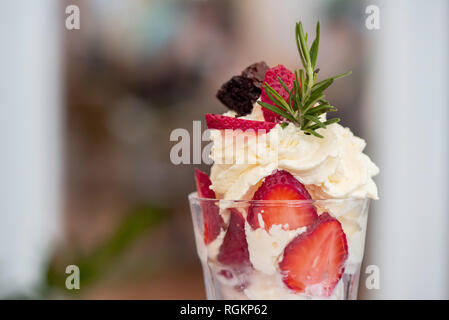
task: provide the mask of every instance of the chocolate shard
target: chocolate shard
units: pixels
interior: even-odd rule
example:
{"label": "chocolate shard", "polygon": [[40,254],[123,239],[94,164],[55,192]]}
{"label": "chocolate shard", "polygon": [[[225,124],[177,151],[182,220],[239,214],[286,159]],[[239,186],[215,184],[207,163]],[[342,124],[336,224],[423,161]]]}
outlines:
{"label": "chocolate shard", "polygon": [[267,64],[263,61],[252,64],[252,65],[248,66],[245,70],[242,71],[242,76],[252,80],[254,84],[255,85],[260,88],[261,88],[265,75],[266,72],[269,68]]}
{"label": "chocolate shard", "polygon": [[242,75],[232,77],[228,82],[224,83],[217,93],[217,98],[226,106],[230,109],[235,111],[240,116],[242,116],[251,113],[254,104],[260,96],[261,92],[261,87],[264,79],[265,73],[269,68],[265,62],[258,62],[247,67],[241,74]]}

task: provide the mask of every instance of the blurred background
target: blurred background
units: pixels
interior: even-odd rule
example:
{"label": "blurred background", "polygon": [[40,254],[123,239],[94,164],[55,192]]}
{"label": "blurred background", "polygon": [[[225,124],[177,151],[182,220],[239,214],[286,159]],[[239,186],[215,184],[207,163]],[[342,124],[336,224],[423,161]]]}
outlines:
{"label": "blurred background", "polygon": [[[322,78],[352,69],[352,76],[336,82],[327,92],[328,99],[338,108],[343,123],[368,142],[367,152],[382,171],[377,179],[381,199],[371,206],[364,264],[380,266],[380,290],[367,290],[364,285],[366,274],[361,276],[360,299],[449,299],[449,205],[448,194],[449,132],[448,102],[449,2],[442,0],[431,1],[273,0],[68,0],[14,1],[2,0],[0,4],[0,162],[0,298],[163,299],[205,299],[201,268],[195,250],[187,194],[194,190],[193,165],[173,165],[170,160],[170,133],[176,128],[185,128],[192,134],[192,120],[203,120],[204,112],[219,113],[226,111],[214,95],[221,84],[253,62],[264,60],[271,66],[281,63],[292,69],[300,66],[294,40],[294,23],[302,19],[307,30],[313,31],[317,19],[321,21],[322,37],[318,61]],[[65,289],[66,266],[76,264],[81,268],[81,290]],[[65,8],[73,3],[80,8],[80,30],[67,30]],[[369,4],[379,7],[380,30],[369,30],[365,24]]]}

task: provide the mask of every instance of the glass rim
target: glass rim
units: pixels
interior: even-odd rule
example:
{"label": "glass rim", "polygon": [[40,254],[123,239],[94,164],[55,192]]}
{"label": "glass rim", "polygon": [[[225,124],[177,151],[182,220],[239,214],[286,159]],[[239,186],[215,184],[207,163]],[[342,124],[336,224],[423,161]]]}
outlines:
{"label": "glass rim", "polygon": [[241,200],[243,199],[236,200],[212,198],[205,198],[199,197],[196,191],[195,192],[191,192],[188,196],[189,201],[210,202],[230,203],[239,204],[260,204],[267,205],[265,204],[280,205],[299,205],[317,203],[333,203],[356,202],[364,202],[369,203],[372,198],[336,198],[320,199],[298,200]]}

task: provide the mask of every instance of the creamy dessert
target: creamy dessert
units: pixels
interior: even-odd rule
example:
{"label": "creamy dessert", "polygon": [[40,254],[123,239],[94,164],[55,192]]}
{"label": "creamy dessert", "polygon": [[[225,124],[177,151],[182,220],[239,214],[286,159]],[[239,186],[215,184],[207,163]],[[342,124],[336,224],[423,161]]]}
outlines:
{"label": "creamy dessert", "polygon": [[372,178],[380,171],[363,151],[366,142],[338,123],[339,119],[327,119],[327,113],[337,111],[325,98],[323,92],[336,79],[349,74],[347,73],[317,82],[317,59],[320,27],[317,23],[316,37],[309,48],[301,23],[297,23],[295,31],[298,50],[303,69],[293,72],[281,65],[270,68],[263,62],[253,64],[224,84],[217,93],[217,98],[231,110],[221,115],[205,114],[213,143],[210,156],[214,161],[210,176],[196,169],[197,195],[190,195],[198,253],[202,262],[209,299],[343,299],[356,298],[360,266],[362,261],[369,199],[378,199],[377,188]]}

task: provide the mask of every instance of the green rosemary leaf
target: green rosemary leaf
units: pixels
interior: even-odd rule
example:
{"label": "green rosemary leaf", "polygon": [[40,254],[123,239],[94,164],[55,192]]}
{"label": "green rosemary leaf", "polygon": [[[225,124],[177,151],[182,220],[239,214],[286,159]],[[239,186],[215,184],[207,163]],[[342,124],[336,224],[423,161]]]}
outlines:
{"label": "green rosemary leaf", "polygon": [[284,111],[288,112],[288,110],[285,110],[283,105],[276,99],[267,91],[266,92],[266,93],[269,99],[271,100],[272,104],[273,105]]}
{"label": "green rosemary leaf", "polygon": [[304,68],[308,70],[307,66],[310,66],[311,62],[309,50],[307,44],[304,33],[304,32],[301,21],[300,23],[299,21],[299,38],[302,50],[306,64],[304,64]]}
{"label": "green rosemary leaf", "polygon": [[290,123],[286,122],[283,122],[279,125],[283,128],[281,129],[285,129],[288,125]]}
{"label": "green rosemary leaf", "polygon": [[277,106],[284,110],[288,111],[289,109],[290,108],[286,107],[286,103],[284,100],[284,103],[280,101],[276,97],[274,93],[273,95],[273,91],[277,93],[275,90],[270,87],[267,87],[267,85],[264,85],[265,89],[265,91],[269,99]]}
{"label": "green rosemary leaf", "polygon": [[279,93],[274,90],[270,85],[266,84],[263,86],[265,87],[267,96],[269,97],[272,102],[275,102],[276,99],[281,105],[283,109],[288,111],[292,111],[290,106]]}
{"label": "green rosemary leaf", "polygon": [[299,71],[295,70],[294,91],[295,95],[295,102],[296,102],[298,106],[300,106],[300,102],[302,98],[302,93],[300,85],[300,81],[298,76],[298,72]]}
{"label": "green rosemary leaf", "polygon": [[291,94],[292,100],[292,106],[295,111],[297,110],[298,105],[297,101],[298,95],[297,83],[295,79],[293,83],[292,96]]}
{"label": "green rosemary leaf", "polygon": [[288,93],[289,97],[288,98],[288,105],[289,105],[291,110],[294,111],[294,106],[292,104],[292,91],[294,90],[290,90],[283,81],[280,77],[281,76],[278,76],[278,80],[279,82],[287,93]]}
{"label": "green rosemary leaf", "polygon": [[303,129],[304,132],[311,134],[319,138],[324,138],[324,137],[316,132],[314,131],[316,130],[307,129]]}
{"label": "green rosemary leaf", "polygon": [[[299,72],[300,76],[301,90],[301,100],[302,104],[304,103],[305,87],[304,75],[304,71],[301,69]],[[302,112],[302,109],[301,110]]]}
{"label": "green rosemary leaf", "polygon": [[312,121],[318,126],[322,128],[325,128],[326,127],[323,122],[321,122],[319,118],[315,116],[309,115],[310,114],[306,115],[305,114],[304,118],[310,121]]}
{"label": "green rosemary leaf", "polygon": [[303,109],[303,113],[307,113],[307,111],[315,105],[320,99],[324,98],[324,96],[322,93],[318,92],[317,91],[314,95],[310,96]]}
{"label": "green rosemary leaf", "polygon": [[316,116],[321,114],[324,113],[337,111],[337,108],[334,107],[328,104],[320,104],[320,105],[313,108],[309,110],[309,114]]}
{"label": "green rosemary leaf", "polygon": [[291,94],[291,90],[289,89],[288,88],[281,78],[282,77],[278,76],[278,80],[279,82],[287,93],[289,93],[290,96]]}
{"label": "green rosemary leaf", "polygon": [[312,90],[320,86],[324,83],[330,80],[335,80],[349,75],[352,74],[352,71],[348,71],[348,72],[343,73],[332,77],[321,81],[315,84],[312,88]]}
{"label": "green rosemary leaf", "polygon": [[331,78],[335,80],[341,78],[343,78],[344,77],[352,74],[352,71],[347,71],[347,72],[337,75]]}
{"label": "green rosemary leaf", "polygon": [[305,63],[305,60],[301,47],[299,36],[300,33],[299,28],[299,23],[296,23],[296,27],[295,30],[296,38],[295,36],[298,51],[301,61],[304,67]]}
{"label": "green rosemary leaf", "polygon": [[[301,108],[302,104],[301,105],[302,93],[301,86],[298,78],[298,74],[296,70],[295,72],[294,89],[293,95],[294,93],[294,108],[297,113],[299,113],[301,112]],[[295,118],[299,119],[300,114],[297,115],[299,116],[295,117]]]}
{"label": "green rosemary leaf", "polygon": [[[338,118],[333,118],[328,120],[322,123],[325,124],[323,125],[327,126],[334,123],[337,123],[342,119]],[[307,129],[315,130],[319,128],[319,126],[315,125],[308,127]]]}
{"label": "green rosemary leaf", "polygon": [[324,122],[325,125],[329,125],[335,123],[337,123],[342,119],[338,118],[333,118],[331,119],[330,119]]}
{"label": "green rosemary leaf", "polygon": [[267,109],[274,112],[275,113],[282,116],[283,117],[294,122],[297,122],[297,120],[291,115],[285,111],[277,107],[271,105],[267,103],[261,101],[257,101],[258,104]]}
{"label": "green rosemary leaf", "polygon": [[312,87],[312,94],[317,91],[323,92],[326,89],[333,83],[334,79],[330,78],[320,82]]}
{"label": "green rosemary leaf", "polygon": [[300,115],[299,111],[294,111],[293,116],[295,119],[299,119],[299,115]]}
{"label": "green rosemary leaf", "polygon": [[318,20],[316,28],[316,37],[312,44],[310,51],[312,63],[312,68],[315,69],[318,54],[318,50],[320,38],[320,23]]}

